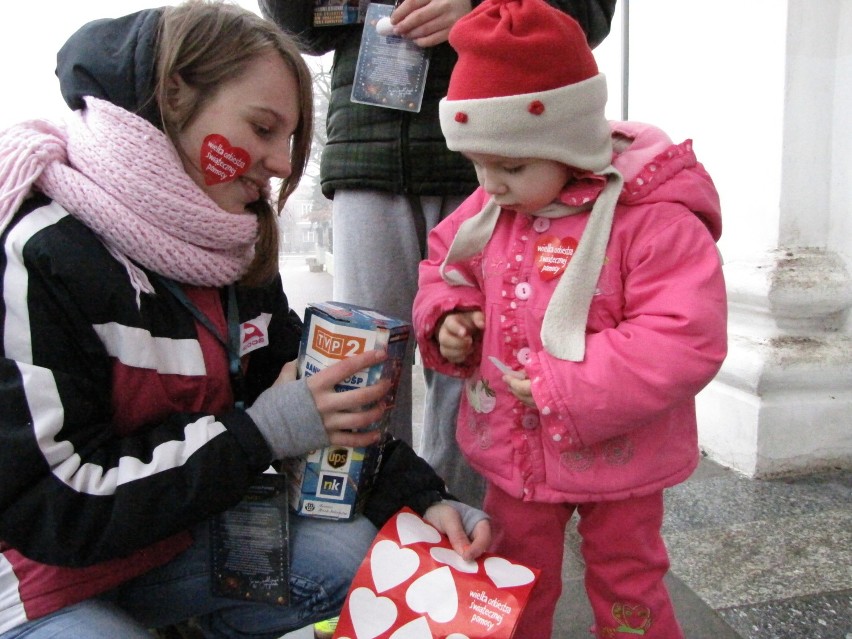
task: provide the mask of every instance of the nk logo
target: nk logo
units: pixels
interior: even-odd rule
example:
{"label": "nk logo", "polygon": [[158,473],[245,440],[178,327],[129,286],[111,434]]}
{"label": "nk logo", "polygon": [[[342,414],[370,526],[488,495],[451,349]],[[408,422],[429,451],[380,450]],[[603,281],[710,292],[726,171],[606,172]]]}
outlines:
{"label": "nk logo", "polygon": [[342,499],[345,487],[345,478],[338,475],[322,474],[320,478],[318,496],[331,498]]}

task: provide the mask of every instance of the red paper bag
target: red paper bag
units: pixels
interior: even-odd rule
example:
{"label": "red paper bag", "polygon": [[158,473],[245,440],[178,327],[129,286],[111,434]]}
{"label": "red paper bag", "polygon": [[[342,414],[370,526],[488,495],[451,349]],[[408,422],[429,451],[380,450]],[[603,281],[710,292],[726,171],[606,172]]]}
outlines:
{"label": "red paper bag", "polygon": [[465,562],[451,547],[448,539],[407,507],[390,519],[380,531],[353,580],[334,635],[334,639],[474,639],[481,638],[510,639],[539,572],[486,552],[474,562]]}

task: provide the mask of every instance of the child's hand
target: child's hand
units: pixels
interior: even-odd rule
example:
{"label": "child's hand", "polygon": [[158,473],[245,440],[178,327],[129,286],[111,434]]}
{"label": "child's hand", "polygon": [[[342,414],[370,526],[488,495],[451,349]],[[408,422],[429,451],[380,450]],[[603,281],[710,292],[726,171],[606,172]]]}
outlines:
{"label": "child's hand", "polygon": [[514,376],[508,375],[504,375],[502,379],[507,385],[511,393],[520,401],[528,407],[536,409],[538,408],[533,397],[531,390],[531,380],[524,378],[520,379]]}
{"label": "child's hand", "polygon": [[485,328],[485,319],[484,314],[481,310],[449,312],[441,320],[437,334],[437,339],[441,355],[450,362],[454,364],[459,364],[465,361],[473,351],[474,339]]}
{"label": "child's hand", "polygon": [[491,528],[489,519],[483,519],[474,526],[471,539],[465,532],[461,516],[454,507],[445,502],[438,502],[427,509],[423,518],[448,537],[453,548],[465,561],[473,561],[489,548],[491,542]]}

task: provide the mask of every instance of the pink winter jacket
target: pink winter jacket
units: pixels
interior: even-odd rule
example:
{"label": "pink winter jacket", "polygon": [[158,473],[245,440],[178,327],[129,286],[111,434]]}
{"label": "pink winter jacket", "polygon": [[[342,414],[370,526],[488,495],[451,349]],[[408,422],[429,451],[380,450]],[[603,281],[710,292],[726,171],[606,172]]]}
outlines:
{"label": "pink winter jacket", "polygon": [[[452,265],[477,286],[449,286],[438,271],[460,224],[478,212],[490,197],[480,188],[429,235],[429,257],[421,263],[419,289],[414,305],[414,328],[425,366],[466,380],[457,427],[457,440],[472,466],[497,486],[516,498],[533,501],[573,503],[621,499],[649,494],[685,480],[699,462],[694,397],[715,376],[726,354],[726,293],[716,241],[721,233],[720,203],[713,182],[693,153],[690,140],[675,146],[662,131],[648,125],[618,121],[612,128],[635,140],[612,161],[625,177],[602,270],[587,322],[585,359],[581,362],[561,361],[544,350],[539,335],[545,309],[558,279],[541,275],[547,253],[536,249],[536,244],[571,246],[580,240],[588,213],[549,220],[502,211],[494,233],[480,256]],[[439,319],[450,310],[483,308],[487,325],[474,353],[461,365],[450,364],[440,355],[434,332]],[[528,408],[510,394],[490,355],[527,374],[538,410]]]}

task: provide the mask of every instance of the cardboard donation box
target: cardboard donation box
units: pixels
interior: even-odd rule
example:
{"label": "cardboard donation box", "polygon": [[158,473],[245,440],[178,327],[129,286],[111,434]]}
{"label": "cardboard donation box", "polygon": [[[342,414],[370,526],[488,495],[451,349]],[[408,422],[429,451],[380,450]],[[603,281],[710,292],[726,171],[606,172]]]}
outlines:
{"label": "cardboard donation box", "polygon": [[[336,391],[341,392],[372,385],[383,379],[391,379],[392,386],[389,404],[393,406],[411,328],[407,322],[386,316],[372,309],[336,302],[310,303],[306,309],[298,364],[300,377],[307,377],[347,357],[375,349],[383,349],[389,355],[384,362],[358,372],[337,386]],[[359,511],[370,488],[381,457],[381,443],[368,447],[329,446],[313,452],[303,458],[290,461],[286,470],[292,475],[290,502],[292,508],[298,515],[345,520],[350,519]],[[384,430],[390,414],[386,410],[382,418],[370,428]]]}
{"label": "cardboard donation box", "polygon": [[402,509],[381,529],[354,579],[341,612],[334,639],[475,639],[479,638],[508,639],[513,636],[518,619],[528,600],[539,571],[487,553],[472,562],[465,561],[453,550],[447,538],[409,509]]}

